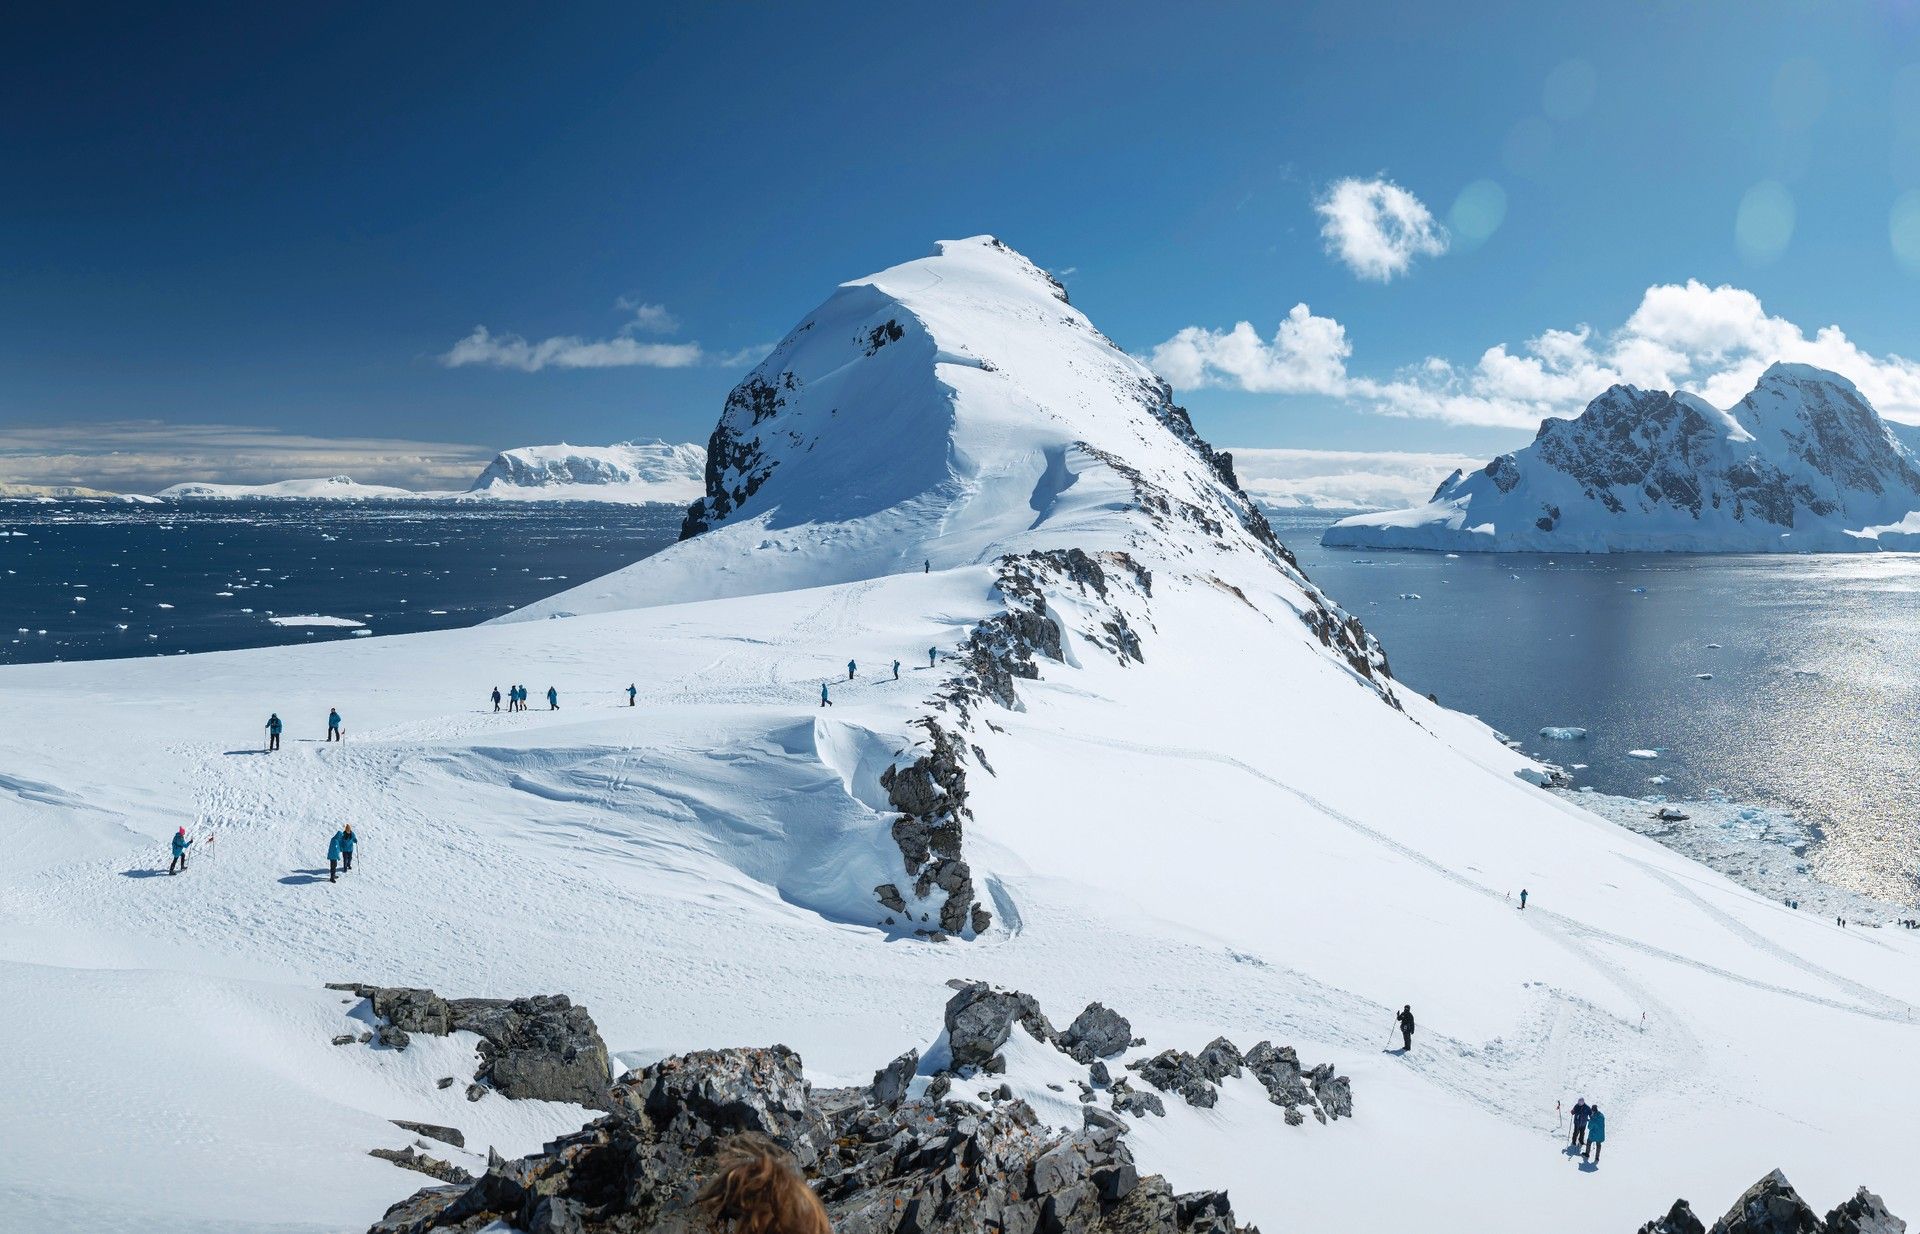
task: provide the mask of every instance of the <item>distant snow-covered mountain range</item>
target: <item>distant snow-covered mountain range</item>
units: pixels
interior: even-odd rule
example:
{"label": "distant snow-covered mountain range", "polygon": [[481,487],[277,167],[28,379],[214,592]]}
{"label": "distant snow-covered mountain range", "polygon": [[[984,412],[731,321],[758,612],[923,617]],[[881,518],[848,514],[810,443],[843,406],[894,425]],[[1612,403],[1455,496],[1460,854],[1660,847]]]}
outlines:
{"label": "distant snow-covered mountain range", "polygon": [[359,483],[346,476],[256,484],[182,483],[165,488],[156,496],[166,499],[260,499],[341,500],[364,499],[407,500],[595,501],[628,504],[687,504],[704,494],[705,449],[695,444],[643,441],[595,447],[564,444],[524,447],[500,452],[466,490],[424,491]]}
{"label": "distant snow-covered mountain range", "polygon": [[1545,419],[1533,444],[1469,472],[1455,471],[1423,506],[1346,518],[1323,533],[1326,545],[1466,551],[1607,552],[1611,551],[1804,552],[1920,550],[1920,460],[1845,377],[1808,365],[1777,363],[1765,371],[1754,390],[1731,409],[1717,409],[1692,393],[1652,391],[1619,384],[1603,392],[1574,420]]}

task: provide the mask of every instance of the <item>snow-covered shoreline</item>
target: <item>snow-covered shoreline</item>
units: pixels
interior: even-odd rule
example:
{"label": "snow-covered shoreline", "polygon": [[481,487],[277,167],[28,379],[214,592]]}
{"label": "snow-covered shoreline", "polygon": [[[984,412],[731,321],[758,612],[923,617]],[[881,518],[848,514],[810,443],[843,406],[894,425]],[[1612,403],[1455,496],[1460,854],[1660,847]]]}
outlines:
{"label": "snow-covered shoreline", "polygon": [[[1722,799],[1694,801],[1608,795],[1589,788],[1559,788],[1554,792],[1592,813],[1656,841],[1751,890],[1778,901],[1795,900],[1805,910],[1826,919],[1845,917],[1851,924],[1886,925],[1918,915],[1913,906],[1884,901],[1825,881],[1818,875],[1815,857],[1822,837],[1818,828],[1780,810]],[[1661,818],[1662,810],[1688,815],[1686,819]]]}

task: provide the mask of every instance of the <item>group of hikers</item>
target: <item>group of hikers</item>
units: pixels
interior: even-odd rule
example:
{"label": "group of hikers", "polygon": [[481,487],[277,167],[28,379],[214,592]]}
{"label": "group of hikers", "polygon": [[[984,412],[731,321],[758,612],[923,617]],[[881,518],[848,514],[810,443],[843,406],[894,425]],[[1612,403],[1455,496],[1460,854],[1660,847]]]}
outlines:
{"label": "group of hikers", "polygon": [[[1591,1161],[1597,1166],[1606,1136],[1605,1117],[1597,1103],[1590,1103],[1582,1095],[1572,1108],[1572,1136],[1567,1153],[1571,1156],[1579,1148],[1582,1161]],[[1406,1004],[1393,1018],[1403,1043],[1400,1051],[1403,1055],[1411,1051],[1416,1022],[1410,1004]],[[1522,907],[1527,894],[1522,891]]]}
{"label": "group of hikers", "polygon": [[[271,713],[265,724],[265,729],[267,736],[267,750],[270,752],[280,750],[284,723],[276,713]],[[326,742],[344,741],[344,731],[342,719],[337,708],[329,710],[326,726]]]}
{"label": "group of hikers", "polygon": [[[509,687],[507,692],[504,696],[497,686],[492,689],[491,696],[494,711],[499,713],[504,697],[509,711],[526,711],[529,694],[528,687],[516,684]],[[546,692],[546,697],[550,710],[559,710],[559,702],[557,688],[550,685]]]}
{"label": "group of hikers", "polygon": [[[829,683],[822,682],[820,688],[820,708],[829,707],[834,705],[830,695]],[[855,680],[858,669],[857,662],[851,658],[847,664],[847,681]],[[938,654],[937,647],[928,647],[928,669],[936,667]],[[900,679],[901,661],[895,658],[891,663],[891,678],[896,681]]]}

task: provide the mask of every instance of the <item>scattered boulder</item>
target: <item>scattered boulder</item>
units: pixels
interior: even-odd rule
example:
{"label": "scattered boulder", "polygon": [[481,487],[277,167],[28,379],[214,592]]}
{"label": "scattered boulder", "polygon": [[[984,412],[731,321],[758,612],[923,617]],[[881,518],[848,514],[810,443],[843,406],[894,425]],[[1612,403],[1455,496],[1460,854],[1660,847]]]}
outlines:
{"label": "scattered boulder", "polygon": [[1217,1101],[1218,1092],[1196,1057],[1179,1050],[1169,1049],[1149,1059],[1128,1063],[1128,1068],[1135,1071],[1145,1080],[1161,1091],[1177,1093],[1190,1104],[1200,1108],[1211,1108]]}
{"label": "scattered boulder", "polygon": [[1099,1059],[1112,1057],[1121,1053],[1128,1047],[1132,1031],[1130,1021],[1097,1001],[1088,1005],[1060,1036],[1058,1045],[1068,1054],[1079,1062],[1093,1064]]}
{"label": "scattered boulder", "polygon": [[946,1004],[945,1021],[955,1070],[971,1066],[994,1070],[988,1066],[1008,1040],[1016,1020],[1037,1040],[1053,1043],[1057,1034],[1032,996],[1015,991],[1002,991],[980,982],[950,982],[957,992]]}
{"label": "scattered boulder", "polygon": [[1207,1079],[1215,1082],[1240,1075],[1243,1058],[1236,1046],[1224,1037],[1219,1037],[1207,1045],[1195,1058],[1198,1069]]}
{"label": "scattered boulder", "polygon": [[749,1130],[769,1135],[793,1152],[841,1234],[1243,1234],[1223,1193],[1175,1195],[1162,1177],[1140,1175],[1117,1118],[1089,1109],[1085,1128],[1064,1135],[1045,1129],[1022,1100],[989,1107],[908,1098],[893,1108],[866,1099],[867,1089],[840,1105],[822,1105],[801,1076],[799,1058],[783,1047],[702,1052],[665,1060],[612,1085],[610,1114],[522,1161],[493,1160],[484,1176],[461,1185],[429,1188],[391,1208],[369,1234],[428,1234],[431,1230],[472,1232],[496,1222],[535,1234],[627,1234],[638,1230],[683,1231],[708,1228],[691,1199],[726,1138]]}
{"label": "scattered boulder", "polygon": [[397,1126],[428,1138],[437,1140],[459,1148],[465,1148],[465,1141],[463,1133],[454,1128],[405,1120],[394,1119],[389,1121]]}
{"label": "scattered boulder", "polygon": [[1775,1169],[1742,1194],[1731,1209],[1712,1228],[1713,1234],[1816,1234],[1822,1227],[1816,1215],[1797,1194],[1782,1172]]}
{"label": "scattered boulder", "polygon": [[917,1072],[920,1059],[918,1051],[910,1049],[876,1072],[869,1091],[873,1104],[890,1107],[897,1105],[905,1097],[910,1083]]}
{"label": "scattered boulder", "polygon": [[471,1031],[480,1037],[481,1066],[467,1096],[476,1101],[490,1087],[509,1097],[567,1102],[605,1109],[611,1066],[604,1043],[586,1009],[573,1005],[566,995],[543,995],[514,999],[444,999],[428,989],[371,986],[359,983],[337,983],[327,988],[349,990],[367,999],[382,1025],[359,1039],[397,1050],[406,1050],[415,1032],[442,1037],[456,1031]]}
{"label": "scattered boulder", "polygon": [[1677,1200],[1666,1215],[1642,1226],[1637,1234],[1706,1234],[1706,1228],[1692,1211],[1686,1200]]}
{"label": "scattered boulder", "polygon": [[1879,1195],[1869,1192],[1864,1186],[1857,1189],[1856,1194],[1831,1211],[1825,1219],[1826,1234],[1905,1234],[1907,1223],[1889,1213]]}
{"label": "scattered boulder", "polygon": [[411,1145],[403,1149],[376,1148],[369,1150],[369,1155],[386,1160],[402,1167],[422,1173],[449,1183],[466,1183],[472,1181],[472,1175],[462,1168],[418,1152]]}
{"label": "scattered boulder", "polygon": [[1113,1110],[1117,1113],[1144,1116],[1148,1114],[1165,1117],[1165,1106],[1159,1096],[1153,1093],[1136,1090],[1124,1079],[1115,1083],[1109,1091]]}

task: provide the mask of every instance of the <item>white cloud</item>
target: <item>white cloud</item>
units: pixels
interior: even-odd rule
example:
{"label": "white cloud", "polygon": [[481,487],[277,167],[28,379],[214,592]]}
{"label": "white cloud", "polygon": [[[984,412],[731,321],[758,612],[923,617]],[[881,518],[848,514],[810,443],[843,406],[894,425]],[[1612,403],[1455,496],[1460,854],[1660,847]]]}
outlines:
{"label": "white cloud", "polygon": [[669,334],[677,332],[680,325],[678,318],[663,305],[643,302],[634,297],[622,296],[616,302],[616,309],[632,314],[631,318],[621,329],[622,334],[643,333]]}
{"label": "white cloud", "polygon": [[676,333],[681,325],[677,317],[666,306],[622,295],[614,307],[629,316],[612,338],[590,339],[575,335],[555,336],[533,342],[518,334],[495,334],[480,324],[437,359],[447,367],[487,366],[531,373],[547,369],[594,369],[628,367],[675,369],[711,364],[721,367],[740,367],[758,360],[769,348],[710,352],[697,342],[642,341],[636,335]]}
{"label": "white cloud", "polygon": [[[1729,407],[1746,395],[1766,366],[1778,360],[1816,365],[1847,376],[1887,419],[1920,425],[1920,364],[1896,354],[1874,355],[1831,324],[1809,334],[1793,322],[1767,313],[1758,297],[1745,289],[1692,282],[1651,286],[1626,322],[1606,333],[1584,324],[1568,329],[1549,329],[1514,346],[1497,343],[1468,364],[1435,357],[1382,377],[1349,373],[1350,346],[1342,324],[1295,307],[1271,344],[1262,343],[1252,326],[1243,322],[1225,334],[1190,326],[1153,350],[1151,361],[1176,387],[1227,386],[1252,392],[1328,394],[1375,413],[1435,419],[1465,425],[1533,429],[1543,418],[1575,416],[1590,400],[1612,384],[1694,391],[1716,406]],[[1288,327],[1311,322],[1290,335]]]}
{"label": "white cloud", "polygon": [[1329,254],[1343,262],[1360,278],[1384,282],[1408,272],[1415,257],[1441,255],[1448,249],[1448,234],[1423,203],[1409,191],[1383,177],[1370,180],[1347,178],[1336,182],[1314,205],[1324,220],[1321,232]]}
{"label": "white cloud", "polygon": [[1424,504],[1452,470],[1478,468],[1485,459],[1449,454],[1294,449],[1236,448],[1231,451],[1236,472],[1244,488],[1257,499],[1273,506],[1306,506],[1353,509],[1388,509]]}
{"label": "white cloud", "polygon": [[1278,326],[1272,343],[1264,342],[1250,323],[1243,320],[1224,332],[1189,326],[1154,349],[1150,360],[1155,369],[1177,386],[1225,385],[1262,393],[1343,393],[1346,383],[1345,362],[1352,350],[1343,326],[1333,318],[1315,317],[1305,303],[1296,304]]}
{"label": "white cloud", "polygon": [[0,482],[45,485],[75,485],[124,492],[151,492],[179,482],[256,483],[344,474],[366,483],[425,489],[465,488],[493,455],[493,449],[469,444],[374,438],[331,438],[285,433],[262,427],[132,420],[0,428]]}
{"label": "white cloud", "polygon": [[685,368],[700,364],[706,356],[698,343],[641,342],[625,334],[602,340],[589,340],[574,336],[557,336],[534,342],[517,335],[493,335],[485,326],[477,326],[439,359],[449,368],[476,365],[515,369],[531,373],[547,368],[576,369],[623,367]]}

